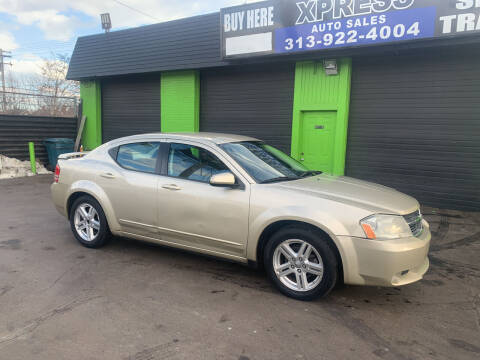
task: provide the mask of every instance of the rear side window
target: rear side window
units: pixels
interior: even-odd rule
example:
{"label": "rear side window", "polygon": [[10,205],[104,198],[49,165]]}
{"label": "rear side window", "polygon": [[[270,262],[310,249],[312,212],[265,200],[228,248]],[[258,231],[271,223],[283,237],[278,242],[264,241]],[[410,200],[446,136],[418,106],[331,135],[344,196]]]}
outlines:
{"label": "rear side window", "polygon": [[130,170],[148,173],[154,173],[156,172],[160,143],[152,142],[146,142],[144,143],[134,143],[120,146],[118,149],[117,159],[117,163],[124,168]]}
{"label": "rear side window", "polygon": [[211,176],[222,172],[229,171],[227,166],[213,154],[206,150],[195,146],[185,144],[171,143],[168,162],[168,175],[174,177],[203,182],[209,182]]}

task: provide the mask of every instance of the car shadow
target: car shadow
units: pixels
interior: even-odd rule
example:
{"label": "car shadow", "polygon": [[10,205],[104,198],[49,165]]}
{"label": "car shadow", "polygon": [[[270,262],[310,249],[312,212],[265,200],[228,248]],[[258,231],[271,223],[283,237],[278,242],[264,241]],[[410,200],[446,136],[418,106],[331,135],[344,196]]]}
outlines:
{"label": "car shadow", "polygon": [[139,241],[121,237],[114,237],[104,251],[119,253],[131,258],[134,263],[141,263],[147,266],[151,264],[160,263],[168,264],[170,268],[192,272],[192,276],[196,273],[202,273],[211,277],[215,280],[229,282],[243,288],[249,288],[264,292],[274,293],[276,290],[272,284],[268,281],[265,271],[261,268],[256,269],[242,264],[208,255],[151,243]]}
{"label": "car shadow", "polygon": [[[227,282],[242,288],[247,288],[262,292],[266,292],[283,297],[268,279],[265,270],[261,268],[256,269],[237,263],[207,255],[195,253],[180,249],[119,237],[114,237],[107,247],[102,250],[109,253],[116,257],[120,257],[125,264],[134,264],[148,267],[160,264],[168,265],[169,268],[185,272],[191,272],[193,276],[199,273],[209,276],[215,280]],[[370,287],[344,285],[339,282],[328,297],[314,301],[326,305],[337,305],[349,308],[360,305],[365,306],[373,305],[394,306],[401,304],[411,304],[418,303],[415,299],[415,291],[411,291],[412,287],[419,286],[415,284],[406,287],[398,288]],[[443,284],[440,280],[428,280],[428,286],[439,286]]]}

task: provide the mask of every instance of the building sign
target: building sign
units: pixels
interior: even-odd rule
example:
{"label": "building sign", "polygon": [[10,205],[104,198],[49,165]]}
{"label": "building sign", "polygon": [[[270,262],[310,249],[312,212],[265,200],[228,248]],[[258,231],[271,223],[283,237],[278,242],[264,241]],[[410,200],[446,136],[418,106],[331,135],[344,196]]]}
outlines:
{"label": "building sign", "polygon": [[231,57],[292,53],[338,48],[364,46],[396,42],[459,36],[480,33],[480,0],[296,0],[270,0],[251,4],[221,9],[222,56],[226,58]]}

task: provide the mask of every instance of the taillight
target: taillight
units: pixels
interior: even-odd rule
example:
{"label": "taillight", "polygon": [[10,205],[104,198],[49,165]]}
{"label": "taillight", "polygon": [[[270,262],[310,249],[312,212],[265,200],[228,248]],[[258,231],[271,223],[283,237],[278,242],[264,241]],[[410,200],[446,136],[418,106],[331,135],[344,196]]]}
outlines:
{"label": "taillight", "polygon": [[60,170],[60,166],[57,164],[55,169],[54,182],[57,183],[59,182]]}

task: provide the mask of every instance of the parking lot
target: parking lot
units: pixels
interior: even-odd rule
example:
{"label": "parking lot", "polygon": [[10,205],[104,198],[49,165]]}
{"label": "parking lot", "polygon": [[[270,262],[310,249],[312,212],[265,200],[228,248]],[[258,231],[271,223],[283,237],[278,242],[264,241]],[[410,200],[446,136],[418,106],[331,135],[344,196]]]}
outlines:
{"label": "parking lot", "polygon": [[238,265],[139,242],[116,238],[102,250],[89,250],[76,243],[70,231],[68,222],[57,213],[50,200],[49,188],[51,175],[0,181],[0,359],[133,359],[137,360],[180,359],[479,359],[480,352],[480,214],[425,208],[424,212],[432,227],[431,268],[423,281],[403,288],[388,288],[340,286],[326,299],[308,303],[295,301],[283,296],[272,287],[263,273]]}

